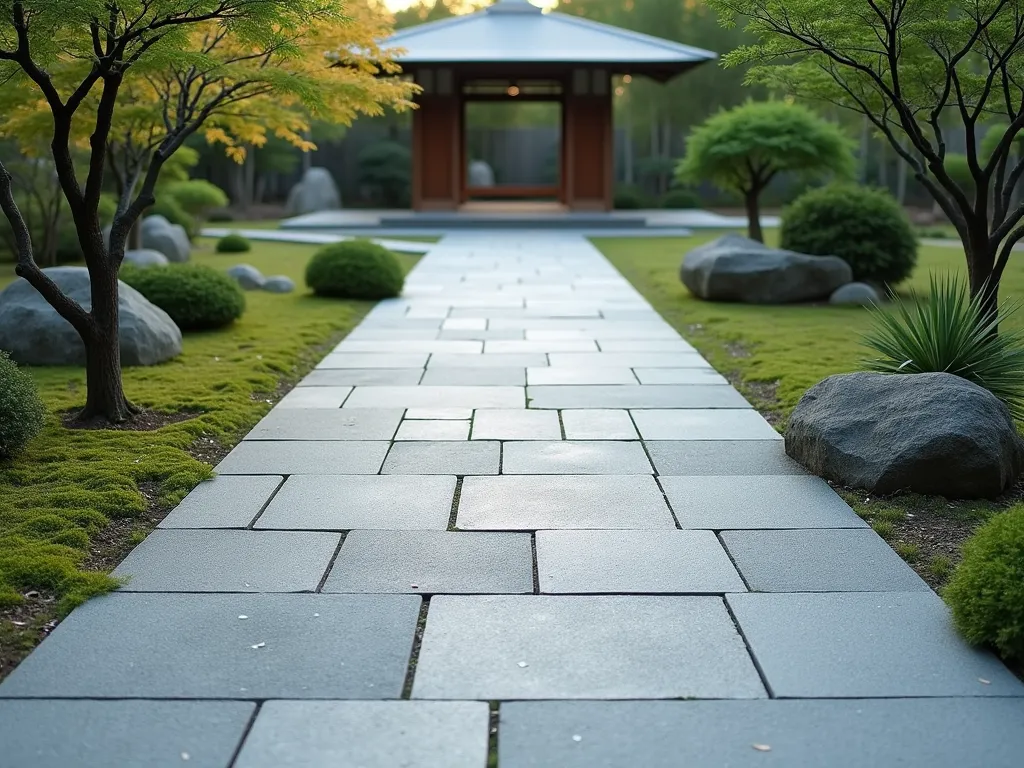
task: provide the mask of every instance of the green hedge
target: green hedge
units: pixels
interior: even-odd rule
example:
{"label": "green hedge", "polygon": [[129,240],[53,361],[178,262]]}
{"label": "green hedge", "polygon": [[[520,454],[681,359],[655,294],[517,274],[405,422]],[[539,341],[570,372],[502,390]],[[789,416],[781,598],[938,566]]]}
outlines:
{"label": "green hedge", "polygon": [[5,351],[0,350],[0,460],[12,458],[23,450],[27,443],[41,431],[44,424],[46,411],[39,397],[34,380],[28,373],[19,369]]}
{"label": "green hedge", "polygon": [[216,253],[241,253],[251,251],[251,244],[249,240],[240,234],[233,233],[225,236],[219,239],[216,245]]}

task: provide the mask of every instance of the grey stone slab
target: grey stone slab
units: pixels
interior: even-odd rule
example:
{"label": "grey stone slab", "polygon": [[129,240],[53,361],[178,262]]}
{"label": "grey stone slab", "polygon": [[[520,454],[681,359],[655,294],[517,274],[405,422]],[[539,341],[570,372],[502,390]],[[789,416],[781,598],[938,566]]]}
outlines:
{"label": "grey stone slab", "polygon": [[480,317],[515,320],[520,319],[577,318],[590,318],[595,320],[600,318],[598,310],[592,307],[581,307],[549,305],[541,308],[490,307],[468,308],[456,308],[452,310],[451,317],[455,318],[470,317]]}
{"label": "grey stone slab", "polygon": [[482,768],[487,760],[489,737],[489,710],[486,702],[425,702],[271,701],[263,705],[234,766],[238,768],[280,768],[284,766],[337,766],[341,768],[437,768]]}
{"label": "grey stone slab", "polygon": [[592,386],[529,386],[526,393],[530,408],[540,409],[593,408],[618,409],[750,409],[749,405],[733,387],[717,385],[628,385],[612,386],[596,385]]}
{"label": "grey stone slab", "polygon": [[386,442],[349,441],[242,441],[221,462],[215,470],[222,475],[281,474],[279,475],[314,474],[375,474],[379,471],[390,444]]}
{"label": "grey stone slab", "polygon": [[616,475],[653,473],[653,469],[640,442],[600,441],[566,441],[553,442],[510,442],[503,445],[502,474],[538,475],[549,474],[603,474]]}
{"label": "grey stone slab", "polygon": [[525,406],[524,388],[512,386],[416,386],[412,387],[357,387],[347,399],[344,411],[353,409],[458,407],[479,408],[521,408]]}
{"label": "grey stone slab", "polygon": [[439,336],[440,339],[469,340],[480,341],[503,340],[524,340],[524,331],[511,329],[479,330],[464,330],[454,329],[452,330],[442,330]]}
{"label": "grey stone slab", "polygon": [[129,579],[121,589],[134,592],[314,592],[326,572],[340,542],[339,534],[297,531],[198,530],[157,530],[136,547],[114,571],[112,575]]}
{"label": "grey stone slab", "polygon": [[382,469],[383,474],[416,475],[498,475],[500,464],[500,443],[488,441],[433,441],[429,442],[404,442],[393,444]]}
{"label": "grey stone slab", "polygon": [[202,482],[185,497],[177,507],[160,523],[159,528],[245,528],[256,518],[283,481],[283,477],[271,475],[262,476],[224,475]]}
{"label": "grey stone slab", "polygon": [[447,367],[461,368],[470,367],[510,368],[542,367],[548,365],[547,355],[539,353],[503,354],[490,353],[485,355],[434,354],[430,358],[428,369]]}
{"label": "grey stone slab", "polygon": [[180,768],[183,764],[203,768],[222,768],[229,765],[257,706],[249,702],[159,701],[89,701],[46,699],[0,700],[0,742],[3,746],[2,764],[14,768],[110,768],[116,766],[144,766],[156,768]]}
{"label": "grey stone slab", "polygon": [[807,474],[801,466],[786,455],[783,440],[712,440],[646,441],[646,447],[658,473],[664,475],[778,475]]}
{"label": "grey stone slab", "polygon": [[[324,441],[345,440],[391,440],[395,434],[404,412],[402,408],[375,408],[343,409],[339,407],[332,410],[322,409],[275,409],[262,419],[244,439],[248,441],[261,440],[279,441],[284,440]],[[319,391],[318,387],[309,391]]]}
{"label": "grey stone slab", "polygon": [[[595,340],[599,337],[605,339],[648,340],[661,339],[678,340],[678,332],[662,322],[654,323],[623,323],[603,321],[588,321],[584,323],[576,323],[574,327],[569,327],[564,324],[552,325],[549,320],[548,327],[539,327],[527,326],[525,333],[526,338],[532,340],[587,339]],[[493,321],[505,324],[511,321]]]}
{"label": "grey stone slab", "polygon": [[64,620],[51,634],[0,686],[0,697],[228,699],[315,698],[373,699],[396,698],[401,694],[422,599],[411,595],[161,594],[120,592],[92,599]]}
{"label": "grey stone slab", "polygon": [[333,353],[328,355],[315,367],[320,370],[329,369],[412,369],[426,367],[428,352],[420,353]]}
{"label": "grey stone slab", "polygon": [[470,431],[470,421],[444,420],[406,420],[400,426],[395,439],[400,441],[439,440],[468,440]]}
{"label": "grey stone slab", "polygon": [[350,340],[346,339],[335,349],[336,353],[372,353],[377,354],[434,353],[468,354],[479,353],[483,351],[483,343],[475,341],[455,340]]}
{"label": "grey stone slab", "polygon": [[524,368],[472,368],[442,368],[428,368],[421,382],[424,385],[436,385],[507,386],[526,386],[526,373]]}
{"label": "grey stone slab", "polygon": [[456,484],[455,476],[418,477],[390,475],[356,476],[302,475],[289,478],[256,523],[256,529],[332,530],[371,529],[431,529],[444,530],[448,525]]}
{"label": "grey stone slab", "polygon": [[560,440],[562,435],[558,412],[521,409],[479,409],[474,413],[472,439],[515,440]]}
{"label": "grey stone slab", "polygon": [[[791,768],[795,767],[864,768],[871,766],[927,766],[931,768],[964,768],[969,765],[990,768],[1018,768],[1024,748],[1024,701],[1012,699],[943,698],[894,700],[578,702],[510,702],[500,705],[499,761],[502,768],[680,768],[686,766],[745,768]],[[758,750],[754,745],[763,745],[771,751]]]}
{"label": "grey stone slab", "polygon": [[725,531],[721,534],[723,542],[751,590],[758,592],[837,592],[900,591],[929,590],[928,585],[872,530],[820,530],[743,530]]}
{"label": "grey stone slab", "polygon": [[646,339],[642,338],[628,339],[601,338],[596,341],[602,352],[621,352],[636,353],[647,352],[670,353],[683,353],[692,354],[698,352],[690,344],[680,339]]}
{"label": "grey stone slab", "polygon": [[470,318],[471,319],[461,318],[446,319],[442,324],[442,330],[476,330],[481,331],[486,329],[487,325],[486,319]]}
{"label": "grey stone slab", "polygon": [[[782,441],[783,437],[758,413],[752,410],[714,408],[710,409],[695,408],[683,410],[634,410],[632,416],[644,440],[773,440]],[[720,390],[734,392],[731,387],[716,387]],[[677,408],[687,408],[684,404]],[[705,387],[693,386],[701,389]]]}
{"label": "grey stone slab", "polygon": [[476,530],[601,529],[675,529],[675,523],[660,490],[652,477],[644,475],[555,475],[535,476],[467,477],[463,482],[456,525],[461,529]]}
{"label": "grey stone slab", "polygon": [[661,476],[659,480],[682,528],[711,529],[715,530],[736,529],[862,528],[868,526],[822,479],[811,476],[691,476],[687,477]]}
{"label": "grey stone slab", "polygon": [[536,545],[540,592],[566,594],[605,593],[689,594],[743,592],[746,588],[715,535],[709,531],[656,530],[642,531],[544,530],[536,533]]}
{"label": "grey stone slab", "polygon": [[549,340],[491,340],[484,343],[484,354],[499,353],[504,354],[533,353],[576,352],[597,352],[598,348],[595,342],[591,340],[563,340],[559,341]]}
{"label": "grey stone slab", "polygon": [[473,409],[469,408],[415,408],[406,410],[405,420],[457,420],[466,421],[471,420],[473,413]]}
{"label": "grey stone slab", "polygon": [[579,409],[581,410],[562,410],[561,417],[566,440],[638,440],[638,435],[627,410]]}
{"label": "grey stone slab", "polygon": [[344,401],[352,391],[352,387],[298,387],[292,390],[274,406],[279,409],[339,409]]}
{"label": "grey stone slab", "polygon": [[524,533],[510,533],[431,531],[380,531],[358,530],[350,532],[323,588],[323,592],[347,592],[431,594],[444,593],[467,594],[528,593],[533,592],[533,558],[530,536]]}
{"label": "grey stone slab", "polygon": [[721,385],[728,384],[727,380],[715,370],[708,368],[637,368],[633,370],[640,383],[647,385],[670,384],[717,384]]}
{"label": "grey stone slab", "polygon": [[351,368],[347,369],[321,369],[312,371],[299,383],[298,387],[320,387],[381,385],[390,386],[414,385],[419,383],[423,373],[423,368],[398,368],[366,369]]}
{"label": "grey stone slab", "polygon": [[758,698],[766,696],[756,670],[719,597],[590,596],[439,596],[432,599],[413,686],[413,699],[629,699],[694,697],[701,698]]}
{"label": "grey stone slab", "polygon": [[371,325],[364,323],[350,333],[343,342],[336,347],[335,351],[341,351],[345,342],[372,340],[387,340],[408,341],[421,339],[426,340],[434,340],[440,338],[438,329],[418,328],[376,328]]}
{"label": "grey stone slab", "polygon": [[565,367],[548,367],[527,369],[528,382],[531,386],[544,385],[634,385],[639,382],[629,368],[602,367],[588,368]]}
{"label": "grey stone slab", "polygon": [[942,599],[931,592],[858,593],[734,594],[726,598],[775,698],[941,697],[946,696],[1024,696],[1024,685],[990,653],[969,647],[957,634]]}
{"label": "grey stone slab", "polygon": [[637,368],[710,368],[709,364],[699,354],[690,352],[669,353],[657,352],[573,352],[559,353],[550,354],[550,365],[560,367],[565,366],[577,368],[598,367]]}

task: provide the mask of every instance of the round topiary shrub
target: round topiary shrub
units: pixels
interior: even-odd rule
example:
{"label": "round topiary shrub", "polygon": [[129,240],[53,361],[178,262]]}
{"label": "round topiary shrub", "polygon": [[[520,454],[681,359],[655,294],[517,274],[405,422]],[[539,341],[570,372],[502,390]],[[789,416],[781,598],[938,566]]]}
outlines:
{"label": "round topiary shrub", "polygon": [[10,358],[6,352],[0,350],[0,460],[11,458],[23,450],[27,443],[41,431],[44,425],[46,411],[40,399],[33,379],[30,374],[20,369]]}
{"label": "round topiary shrub", "polygon": [[662,200],[662,207],[665,209],[694,209],[700,207],[700,199],[694,190],[683,188],[675,188],[668,191]]}
{"label": "round topiary shrub", "polygon": [[169,315],[182,331],[207,330],[225,327],[242,316],[246,305],[244,291],[231,277],[212,268],[198,264],[180,263],[158,268],[140,269],[127,265],[121,269],[120,278]]}
{"label": "round topiary shrub", "polygon": [[305,277],[306,283],[317,295],[326,297],[375,300],[398,296],[401,292],[404,282],[403,270],[396,256],[384,247],[366,240],[353,240],[329,245],[318,251],[307,265]]}
{"label": "round topiary shrub", "polygon": [[1019,506],[996,516],[976,531],[963,547],[963,556],[944,592],[944,596],[951,608],[955,625],[970,643],[993,645],[1005,658],[1024,661],[1024,507]]}
{"label": "round topiary shrub", "polygon": [[851,266],[855,281],[895,284],[910,276],[917,262],[917,239],[908,217],[896,201],[885,191],[844,184],[838,184],[812,190],[800,196],[783,211],[780,236],[781,246],[785,249],[812,255],[831,255],[840,257]]}
{"label": "round topiary shrub", "polygon": [[646,201],[641,191],[634,187],[628,186],[617,187],[614,193],[613,204],[614,209],[619,210],[636,210],[646,207]]}
{"label": "round topiary shrub", "polygon": [[241,235],[236,233],[231,233],[219,239],[216,245],[216,252],[221,253],[241,253],[251,251],[251,244],[248,239]]}

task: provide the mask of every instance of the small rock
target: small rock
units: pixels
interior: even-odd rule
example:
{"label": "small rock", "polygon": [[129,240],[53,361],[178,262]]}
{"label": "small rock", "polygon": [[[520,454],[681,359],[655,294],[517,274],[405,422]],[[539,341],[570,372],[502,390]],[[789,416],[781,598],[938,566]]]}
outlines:
{"label": "small rock", "polygon": [[265,647],[265,642],[260,642],[251,646],[252,649],[257,649]]}
{"label": "small rock", "polygon": [[572,735],[572,740],[575,742],[581,742],[582,740],[582,736],[577,734]]}
{"label": "small rock", "polygon": [[148,249],[139,249],[135,250],[126,250],[124,257],[124,262],[129,263],[140,268],[158,267],[168,265],[169,261],[165,255],[159,251]]}
{"label": "small rock", "polygon": [[528,663],[524,661],[521,661],[517,663],[520,668],[524,668],[528,667]]}
{"label": "small rock", "polygon": [[239,615],[238,618],[240,620],[245,620],[249,618],[247,615]]}
{"label": "small rock", "polygon": [[141,223],[142,233],[142,244],[143,248],[157,251],[163,254],[169,261],[179,263],[189,261],[191,246],[186,230],[179,225],[171,224],[164,216],[156,215],[144,218]]}
{"label": "small rock", "polygon": [[227,274],[238,282],[241,287],[245,290],[257,290],[262,288],[264,283],[265,279],[259,270],[253,266],[246,264],[238,264],[227,270]]}
{"label": "small rock", "polygon": [[698,298],[714,301],[730,301],[757,304],[777,304],[818,300],[830,296],[836,289],[852,281],[852,270],[846,262],[835,256],[811,256],[773,248],[738,235],[725,235],[711,242],[693,249],[686,254],[680,269],[681,282]]}
{"label": "small rock", "polygon": [[277,275],[266,278],[261,286],[263,290],[273,293],[283,294],[292,293],[295,289],[295,285],[293,281],[286,276]]}
{"label": "small rock", "polygon": [[987,390],[960,377],[945,373],[898,374],[856,373],[831,376],[805,392],[791,415],[784,441],[787,453],[814,473],[846,487],[864,489],[877,495],[904,491],[955,498],[994,498],[1013,485],[1024,467],[1024,446],[1007,407]]}
{"label": "small rock", "polygon": [[867,283],[857,282],[852,282],[838,288],[829,298],[829,303],[835,305],[849,305],[872,306],[881,303],[882,299],[876,289]]}
{"label": "small rock", "polygon": [[758,751],[767,752],[771,751],[771,746],[764,744],[758,744],[754,743],[756,744],[752,744],[752,748]]}

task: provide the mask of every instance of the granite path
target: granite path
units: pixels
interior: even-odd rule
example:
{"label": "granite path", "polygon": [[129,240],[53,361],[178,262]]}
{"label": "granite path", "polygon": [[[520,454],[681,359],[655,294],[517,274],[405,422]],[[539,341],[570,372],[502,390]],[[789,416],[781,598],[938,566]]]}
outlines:
{"label": "granite path", "polygon": [[664,768],[679,766],[1019,766],[1024,749],[1024,686],[990,654],[967,647],[954,633],[942,600],[824,483],[787,459],[779,435],[581,236],[476,232],[445,237],[416,267],[402,299],[383,302],[274,409],[117,569],[126,586],[76,609],[0,687],[0,764],[7,766],[155,766],[484,768],[493,749],[502,768]]}

